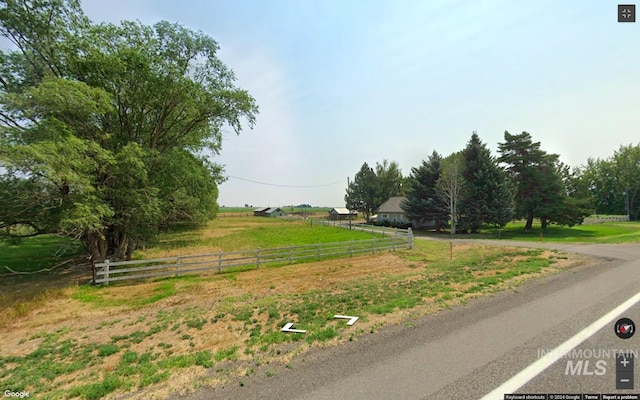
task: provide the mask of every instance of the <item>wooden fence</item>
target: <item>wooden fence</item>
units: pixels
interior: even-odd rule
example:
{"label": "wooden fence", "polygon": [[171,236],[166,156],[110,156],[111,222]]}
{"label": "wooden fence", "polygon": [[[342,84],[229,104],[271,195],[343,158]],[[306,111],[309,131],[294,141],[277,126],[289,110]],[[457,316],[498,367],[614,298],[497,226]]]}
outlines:
{"label": "wooden fence", "polygon": [[617,215],[601,216],[595,215],[588,217],[584,218],[583,225],[588,225],[601,223],[608,222],[629,222],[629,215]]}
{"label": "wooden fence", "polygon": [[353,240],[345,242],[322,243],[306,245],[238,251],[232,252],[222,252],[199,255],[177,256],[157,259],[113,262],[96,263],[95,283],[101,283],[108,284],[109,282],[167,276],[176,276],[206,272],[220,272],[224,269],[233,267],[252,266],[257,268],[270,263],[291,263],[303,260],[320,260],[326,258],[377,252],[402,248],[413,248],[413,236],[411,230],[397,230],[396,234],[367,240]]}
{"label": "wooden fence", "polygon": [[338,221],[328,220],[318,220],[317,222],[322,225],[328,226],[339,227],[359,231],[373,233],[371,234],[377,233],[391,235],[408,235],[409,232],[411,232],[411,228],[405,229],[390,227],[381,226],[362,223],[349,223],[349,221],[342,220]]}

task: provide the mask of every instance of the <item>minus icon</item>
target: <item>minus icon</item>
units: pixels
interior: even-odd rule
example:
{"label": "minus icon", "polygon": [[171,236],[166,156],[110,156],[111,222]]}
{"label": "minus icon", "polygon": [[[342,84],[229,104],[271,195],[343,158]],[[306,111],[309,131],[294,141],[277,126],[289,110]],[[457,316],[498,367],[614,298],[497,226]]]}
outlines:
{"label": "minus icon", "polygon": [[624,382],[625,383],[631,381],[628,379],[620,379],[620,382]]}

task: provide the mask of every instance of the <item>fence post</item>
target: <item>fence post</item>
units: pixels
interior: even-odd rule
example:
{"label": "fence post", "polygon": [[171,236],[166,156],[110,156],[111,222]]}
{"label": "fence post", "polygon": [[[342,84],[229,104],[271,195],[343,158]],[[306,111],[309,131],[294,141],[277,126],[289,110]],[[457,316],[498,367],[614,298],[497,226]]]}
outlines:
{"label": "fence post", "polygon": [[258,247],[257,252],[257,262],[256,260],[257,264],[257,268],[261,267],[260,266],[260,251],[261,251],[260,247]]}
{"label": "fence post", "polygon": [[318,261],[321,257],[321,243],[318,243],[317,250],[317,255]]}
{"label": "fence post", "polygon": [[375,254],[376,250],[376,245],[375,247],[376,241],[378,239],[374,238],[372,242],[373,246],[373,254]]}
{"label": "fence post", "polygon": [[175,276],[177,277],[179,275],[180,267],[180,257],[178,254],[176,257],[176,269]]}
{"label": "fence post", "polygon": [[293,260],[293,246],[291,243],[290,248],[289,259],[289,263],[292,264]]}
{"label": "fence post", "polygon": [[219,252],[218,263],[218,272],[221,273],[222,265],[222,257],[223,253],[221,249]]}
{"label": "fence post", "polygon": [[354,256],[353,255],[353,239],[351,239],[350,242],[350,257]]}
{"label": "fence post", "polygon": [[90,261],[92,269],[92,285],[96,285],[96,270],[95,261],[92,255],[90,258]]}
{"label": "fence post", "polygon": [[398,233],[397,228],[394,228],[394,233],[392,241],[392,248],[395,253],[396,247],[396,241]]}
{"label": "fence post", "polygon": [[408,248],[409,250],[413,249],[413,236],[412,229],[410,228],[408,228]]}
{"label": "fence post", "polygon": [[104,269],[105,273],[104,277],[105,281],[105,285],[108,285],[109,283],[109,272],[110,270],[109,259],[105,259],[105,264]]}

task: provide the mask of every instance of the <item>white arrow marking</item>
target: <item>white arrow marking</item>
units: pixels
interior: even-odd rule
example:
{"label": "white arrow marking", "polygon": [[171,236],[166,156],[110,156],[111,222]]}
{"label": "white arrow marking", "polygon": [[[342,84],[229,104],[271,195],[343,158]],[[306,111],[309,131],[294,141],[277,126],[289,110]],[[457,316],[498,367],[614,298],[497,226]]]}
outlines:
{"label": "white arrow marking", "polygon": [[347,325],[351,326],[352,325],[360,318],[358,317],[353,316],[335,315],[334,318],[346,319],[350,319],[349,320],[347,323]]}
{"label": "white arrow marking", "polygon": [[306,330],[304,330],[292,329],[292,328],[294,324],[292,323],[288,323],[280,330],[283,332],[303,333],[306,333]]}

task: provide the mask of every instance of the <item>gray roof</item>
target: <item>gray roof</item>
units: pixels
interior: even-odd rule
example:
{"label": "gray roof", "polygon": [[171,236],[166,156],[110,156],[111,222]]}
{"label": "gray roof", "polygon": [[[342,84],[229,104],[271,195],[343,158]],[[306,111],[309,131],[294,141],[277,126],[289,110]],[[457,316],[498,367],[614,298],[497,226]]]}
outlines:
{"label": "gray roof", "polygon": [[258,208],[253,211],[255,212],[264,212],[270,208],[266,207],[261,207],[263,208]]}
{"label": "gray roof", "polygon": [[[343,215],[347,215],[350,213],[349,209],[340,207],[336,207],[331,210],[330,213],[334,214]],[[351,211],[352,214],[356,212],[355,211]]]}
{"label": "gray roof", "polygon": [[391,197],[384,203],[378,208],[377,213],[404,213],[404,211],[400,206],[402,202],[406,200],[406,197]]}
{"label": "gray roof", "polygon": [[266,214],[270,214],[277,211],[283,211],[279,208],[277,207],[270,207],[272,208],[268,208],[265,212]]}

